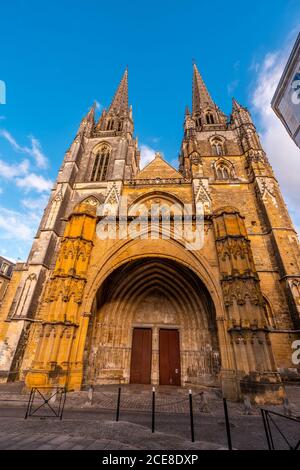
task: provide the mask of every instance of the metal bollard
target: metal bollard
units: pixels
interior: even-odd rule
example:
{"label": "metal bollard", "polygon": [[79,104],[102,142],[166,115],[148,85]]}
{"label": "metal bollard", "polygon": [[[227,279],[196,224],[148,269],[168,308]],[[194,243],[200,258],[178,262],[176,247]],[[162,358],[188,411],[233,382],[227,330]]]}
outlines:
{"label": "metal bollard", "polygon": [[191,441],[194,442],[195,442],[194,429],[193,411],[192,393],[192,390],[189,390],[189,399],[190,413],[190,417],[191,435]]}
{"label": "metal bollard", "polygon": [[118,390],[117,408],[116,413],[116,421],[119,421],[120,408],[121,392],[121,387],[119,387]]}
{"label": "metal bollard", "polygon": [[155,431],[155,387],[153,387],[152,390],[152,433],[156,432]]}
{"label": "metal bollard", "polygon": [[225,418],[226,430],[227,435],[228,449],[231,450],[232,450],[232,443],[231,438],[230,425],[228,415],[227,401],[226,398],[223,398],[223,402]]}

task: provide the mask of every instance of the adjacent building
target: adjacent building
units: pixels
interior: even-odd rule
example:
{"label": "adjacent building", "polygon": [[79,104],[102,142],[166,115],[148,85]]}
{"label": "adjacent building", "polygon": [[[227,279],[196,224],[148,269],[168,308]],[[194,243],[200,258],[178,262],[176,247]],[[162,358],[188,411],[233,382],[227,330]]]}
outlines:
{"label": "adjacent building", "polygon": [[272,101],[272,107],[273,109],[284,125],[287,131],[298,147],[300,148],[300,34],[299,34],[296,41],[285,68],[279,83]]}
{"label": "adjacent building", "polygon": [[8,287],[12,274],[13,268],[14,270],[14,263],[0,256],[0,307],[2,303]]}

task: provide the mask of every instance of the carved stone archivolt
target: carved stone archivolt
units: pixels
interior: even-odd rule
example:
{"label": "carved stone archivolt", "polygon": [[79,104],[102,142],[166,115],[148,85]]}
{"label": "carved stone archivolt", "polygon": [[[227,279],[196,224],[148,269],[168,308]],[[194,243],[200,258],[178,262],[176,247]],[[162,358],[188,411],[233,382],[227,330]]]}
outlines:
{"label": "carved stone archivolt", "polygon": [[159,329],[164,328],[180,328],[181,348],[181,374],[182,384],[187,383],[199,384],[216,383],[220,368],[220,357],[214,308],[208,293],[200,281],[191,271],[175,262],[155,258],[142,261],[131,262],[112,273],[97,296],[97,306],[92,320],[91,331],[88,340],[86,354],[86,383],[104,384],[109,383],[128,383],[130,379],[130,365],[133,327],[152,327],[153,347],[151,358],[151,383],[159,383]]}

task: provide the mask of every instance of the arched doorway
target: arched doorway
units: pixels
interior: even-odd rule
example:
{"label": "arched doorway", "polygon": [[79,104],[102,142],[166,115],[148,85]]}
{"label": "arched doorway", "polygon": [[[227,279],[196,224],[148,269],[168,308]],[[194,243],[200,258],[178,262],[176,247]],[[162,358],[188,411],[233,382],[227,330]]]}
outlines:
{"label": "arched doorway", "polygon": [[150,383],[168,385],[204,384],[219,385],[220,359],[215,310],[211,297],[203,283],[191,270],[175,261],[163,258],[152,257],[128,262],[115,270],[104,282],[97,293],[93,308],[93,313],[89,328],[85,353],[85,382],[97,384],[118,383]]}

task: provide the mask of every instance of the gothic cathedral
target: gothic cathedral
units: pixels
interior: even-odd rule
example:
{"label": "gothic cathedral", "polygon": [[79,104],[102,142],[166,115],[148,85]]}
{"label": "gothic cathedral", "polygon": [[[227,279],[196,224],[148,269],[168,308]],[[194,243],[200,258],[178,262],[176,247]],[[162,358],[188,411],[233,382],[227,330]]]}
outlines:
{"label": "gothic cathedral", "polygon": [[[88,385],[140,383],[185,386],[220,386],[225,397],[237,399],[248,393],[255,402],[276,402],[284,395],[284,380],[300,380],[300,369],[293,362],[293,342],[300,337],[300,263],[298,239],[267,156],[263,150],[249,111],[234,99],[231,116],[226,116],[213,101],[195,64],[193,75],[192,109],[185,112],[183,140],[179,156],[179,168],[175,169],[159,154],[143,169],[139,168],[140,154],[134,131],[132,110],[128,103],[128,74],[126,70],[110,106],[96,122],[94,106],[82,121],[75,139],[66,153],[27,262],[17,264],[0,311],[0,378],[2,382],[23,381],[28,388],[65,386],[69,390],[79,390]],[[187,249],[183,239],[175,236],[175,215],[171,212],[171,237],[164,237],[159,223],[155,236],[132,236],[98,237],[96,229],[105,215],[98,209],[106,204],[115,208],[116,231],[120,232],[135,219],[137,204],[149,209],[149,220],[153,204],[174,207],[191,206],[191,225],[196,223],[195,207],[201,203],[203,208],[203,242],[198,249]],[[126,217],[118,215],[124,197],[129,205]]]}

